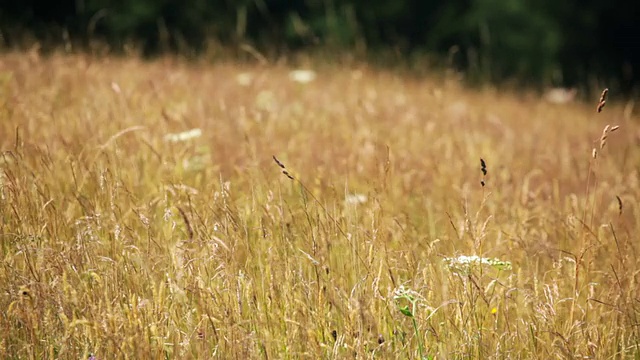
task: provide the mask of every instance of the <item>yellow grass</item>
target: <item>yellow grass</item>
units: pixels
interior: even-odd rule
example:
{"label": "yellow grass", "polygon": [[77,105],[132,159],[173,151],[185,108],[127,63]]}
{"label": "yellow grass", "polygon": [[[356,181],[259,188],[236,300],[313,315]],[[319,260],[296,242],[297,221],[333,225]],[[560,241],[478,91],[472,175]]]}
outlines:
{"label": "yellow grass", "polygon": [[[286,66],[188,63],[167,59],[156,61],[55,55],[47,59],[30,54],[4,54],[0,59],[0,238],[2,261],[0,272],[0,359],[84,358],[175,359],[356,359],[567,358],[619,359],[639,356],[638,222],[640,218],[638,119],[611,93],[602,114],[596,112],[597,99],[588,104],[551,105],[536,97],[488,90],[472,91],[443,76],[420,80],[359,65],[317,68],[317,78],[306,84],[293,82]],[[449,266],[459,254],[511,261],[511,268],[484,264],[462,269]],[[600,148],[602,130],[607,124],[621,128],[608,134],[606,147]],[[485,159],[488,173],[483,179],[479,158]],[[291,180],[273,160],[273,154],[281,161]]]}

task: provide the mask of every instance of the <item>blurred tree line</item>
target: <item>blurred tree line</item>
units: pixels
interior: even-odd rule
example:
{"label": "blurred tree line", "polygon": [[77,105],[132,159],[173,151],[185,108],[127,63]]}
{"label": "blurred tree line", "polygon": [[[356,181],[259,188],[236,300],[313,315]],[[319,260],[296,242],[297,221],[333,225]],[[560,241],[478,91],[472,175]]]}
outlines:
{"label": "blurred tree line", "polygon": [[58,44],[69,42],[86,45],[99,38],[118,50],[131,43],[139,44],[147,55],[170,51],[195,54],[206,49],[211,40],[226,45],[248,44],[268,54],[274,54],[318,46],[371,53],[390,49],[400,54],[439,54],[443,61],[488,80],[523,79],[540,83],[573,84],[599,79],[615,80],[618,87],[628,90],[638,84],[640,65],[640,0],[409,0],[77,0],[50,1],[40,0],[2,0],[0,7],[0,38],[7,47],[19,46],[27,33],[44,44]]}

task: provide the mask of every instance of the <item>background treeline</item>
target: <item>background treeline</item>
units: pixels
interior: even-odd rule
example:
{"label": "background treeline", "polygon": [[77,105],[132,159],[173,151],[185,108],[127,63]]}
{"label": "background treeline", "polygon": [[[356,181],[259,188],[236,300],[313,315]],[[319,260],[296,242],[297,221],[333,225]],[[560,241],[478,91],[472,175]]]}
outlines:
{"label": "background treeline", "polygon": [[383,52],[399,54],[403,57],[418,54],[437,54],[442,62],[462,68],[483,79],[496,81],[516,79],[548,84],[571,85],[597,80],[615,81],[611,86],[629,90],[638,83],[640,68],[640,1],[636,0],[366,0],[77,0],[73,1],[25,0],[2,0],[0,7],[0,23],[1,39],[6,47],[20,46],[27,35],[49,45],[69,43],[86,46],[92,41],[101,40],[117,50],[128,44],[138,44],[147,55],[170,51],[193,54],[206,50],[211,42],[232,46],[247,44],[269,55],[315,47],[320,47],[372,54]]}

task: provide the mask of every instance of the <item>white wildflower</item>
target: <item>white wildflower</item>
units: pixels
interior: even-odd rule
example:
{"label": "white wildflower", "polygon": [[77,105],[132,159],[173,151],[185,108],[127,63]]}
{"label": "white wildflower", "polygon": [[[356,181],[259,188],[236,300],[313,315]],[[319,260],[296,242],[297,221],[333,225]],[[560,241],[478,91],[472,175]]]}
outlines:
{"label": "white wildflower", "polygon": [[167,207],[166,209],[165,207],[164,215],[163,217],[164,221],[169,221],[173,215],[171,208]]}
{"label": "white wildflower", "polygon": [[564,88],[551,88],[546,91],[544,95],[545,100],[550,103],[557,104],[564,104],[569,103],[575,100],[577,93],[577,88],[571,88],[570,89]]}
{"label": "white wildflower", "polygon": [[248,73],[244,72],[246,73],[241,73],[236,75],[236,81],[239,85],[244,86],[250,86],[253,81],[253,77],[251,73]]}
{"label": "white wildflower", "polygon": [[149,227],[150,223],[150,220],[146,216],[141,213],[137,215],[139,215],[139,218],[142,223],[145,227]]}
{"label": "white wildflower", "polygon": [[345,203],[354,205],[366,203],[368,200],[367,196],[363,194],[359,194],[355,193],[357,194],[347,194],[345,198]]}
{"label": "white wildflower", "polygon": [[289,73],[289,78],[291,81],[303,84],[309,83],[315,80],[316,76],[315,72],[311,70],[304,70],[300,69],[298,70],[294,70]]}
{"label": "white wildflower", "polygon": [[200,137],[202,134],[202,130],[198,128],[196,128],[184,132],[176,133],[172,133],[165,135],[164,140],[168,142],[182,142],[190,140],[196,138]]}
{"label": "white wildflower", "polygon": [[463,255],[453,258],[444,258],[445,263],[452,272],[466,275],[472,272],[476,268],[480,266],[488,266],[500,270],[511,270],[512,267],[511,262],[502,260],[495,258],[485,258],[474,255],[470,256]]}
{"label": "white wildflower", "polygon": [[393,297],[395,300],[402,299],[406,299],[412,301],[417,299],[420,298],[420,294],[413,290],[409,288],[405,288],[402,284],[396,289],[394,290]]}

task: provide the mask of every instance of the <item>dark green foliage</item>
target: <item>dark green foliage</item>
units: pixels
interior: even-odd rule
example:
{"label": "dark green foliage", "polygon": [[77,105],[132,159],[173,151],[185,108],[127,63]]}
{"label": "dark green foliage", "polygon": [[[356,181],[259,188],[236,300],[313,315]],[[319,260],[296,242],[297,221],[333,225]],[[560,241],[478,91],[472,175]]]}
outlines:
{"label": "dark green foliage", "polygon": [[484,80],[524,79],[537,82],[574,83],[588,80],[588,76],[616,77],[623,88],[636,83],[640,60],[640,51],[637,45],[640,34],[640,2],[617,0],[604,1],[508,0],[398,0],[394,1],[364,0],[81,0],[58,2],[29,0],[4,2],[0,7],[0,27],[5,45],[15,45],[25,31],[46,42],[62,42],[66,31],[75,40],[85,42],[96,38],[105,40],[117,49],[129,42],[140,43],[147,55],[169,51],[187,52],[203,50],[208,39],[229,45],[249,43],[270,54],[318,45],[351,50],[362,44],[369,50],[391,49],[403,54],[412,52],[440,54],[454,65],[467,70]]}

